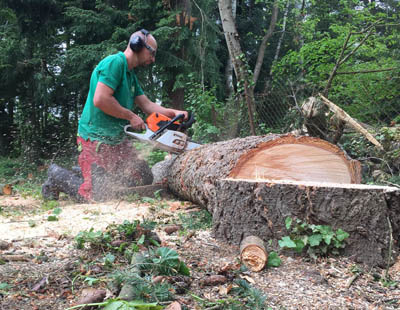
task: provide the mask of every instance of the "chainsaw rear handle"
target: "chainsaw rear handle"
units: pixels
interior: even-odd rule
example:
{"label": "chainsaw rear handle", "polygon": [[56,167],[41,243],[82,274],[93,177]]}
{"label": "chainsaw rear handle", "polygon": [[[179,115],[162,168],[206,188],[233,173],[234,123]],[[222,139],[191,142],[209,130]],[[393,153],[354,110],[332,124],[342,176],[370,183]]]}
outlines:
{"label": "chainsaw rear handle", "polygon": [[182,123],[180,126],[181,129],[185,130],[191,127],[195,121],[196,121],[193,113],[191,112],[189,112],[188,115],[188,119],[187,121]]}

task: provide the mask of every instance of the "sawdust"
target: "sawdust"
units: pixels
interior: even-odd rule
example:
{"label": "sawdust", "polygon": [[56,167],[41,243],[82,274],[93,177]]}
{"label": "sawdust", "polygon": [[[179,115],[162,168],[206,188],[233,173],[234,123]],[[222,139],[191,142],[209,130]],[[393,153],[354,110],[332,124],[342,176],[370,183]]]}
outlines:
{"label": "sawdust", "polygon": [[75,204],[68,201],[61,201],[59,207],[62,211],[57,217],[58,221],[49,221],[47,218],[53,214],[52,210],[43,213],[40,201],[30,198],[24,198],[19,196],[0,198],[0,204],[3,212],[9,216],[0,216],[0,233],[1,239],[6,241],[19,240],[26,238],[44,238],[49,236],[66,235],[74,236],[81,231],[93,228],[95,231],[105,229],[108,225],[113,223],[117,224],[121,223],[125,220],[132,221],[136,219],[141,219],[147,216],[149,211],[149,205],[143,204],[130,203],[125,201],[112,201],[104,203],[82,204]]}

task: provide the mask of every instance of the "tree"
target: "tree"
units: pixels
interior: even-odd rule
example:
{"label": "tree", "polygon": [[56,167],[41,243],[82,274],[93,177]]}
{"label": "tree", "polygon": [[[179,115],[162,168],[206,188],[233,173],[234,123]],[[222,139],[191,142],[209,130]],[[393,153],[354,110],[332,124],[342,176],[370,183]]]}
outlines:
{"label": "tree", "polygon": [[255,136],[254,113],[254,89],[258,79],[262,65],[267,42],[272,35],[276,23],[278,12],[278,1],[275,1],[273,5],[273,11],[270,26],[263,38],[259,48],[257,60],[255,65],[254,74],[250,73],[248,62],[242,51],[240,44],[239,35],[235,23],[235,19],[233,18],[232,5],[231,1],[227,0],[220,0],[218,3],[223,28],[226,42],[238,82],[242,84],[245,100],[247,105],[250,128],[251,133]]}

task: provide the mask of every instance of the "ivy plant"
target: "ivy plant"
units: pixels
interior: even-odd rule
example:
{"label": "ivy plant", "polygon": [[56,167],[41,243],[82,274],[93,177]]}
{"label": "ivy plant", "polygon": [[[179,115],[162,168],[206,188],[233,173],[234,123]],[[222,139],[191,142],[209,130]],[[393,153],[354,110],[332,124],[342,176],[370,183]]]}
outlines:
{"label": "ivy plant", "polygon": [[319,256],[326,256],[330,254],[339,254],[339,251],[345,247],[345,240],[349,237],[348,233],[341,229],[334,230],[330,225],[316,225],[301,221],[300,219],[294,220],[288,216],[285,220],[285,225],[289,235],[285,236],[278,241],[281,248],[294,250],[298,253],[304,252],[312,258],[316,259]]}

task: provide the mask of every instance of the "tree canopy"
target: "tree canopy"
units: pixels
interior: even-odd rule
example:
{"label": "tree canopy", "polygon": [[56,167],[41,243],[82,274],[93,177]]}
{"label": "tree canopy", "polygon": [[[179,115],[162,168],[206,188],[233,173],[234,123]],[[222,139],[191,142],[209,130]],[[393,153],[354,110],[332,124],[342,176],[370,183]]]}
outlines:
{"label": "tree canopy", "polygon": [[[33,160],[54,156],[55,152],[74,147],[77,124],[86,98],[90,75],[94,67],[102,58],[125,48],[131,33],[142,28],[149,30],[157,39],[159,48],[155,65],[139,70],[139,79],[148,97],[165,105],[195,111],[198,121],[194,129],[194,135],[205,142],[252,134],[248,116],[254,116],[253,123],[256,134],[287,130],[296,122],[291,117],[302,98],[322,92],[343,108],[353,117],[372,126],[386,126],[400,121],[400,101],[399,64],[400,56],[399,23],[400,3],[392,0],[376,1],[253,0],[248,1],[176,0],[151,1],[91,0],[0,0],[0,151],[2,155],[15,156],[23,155]],[[233,56],[228,48],[218,2],[224,2],[234,20],[241,53]],[[238,75],[232,67],[232,63],[239,59],[243,75]],[[251,89],[247,104],[243,96],[247,89]],[[250,105],[254,110],[248,113]]]}

